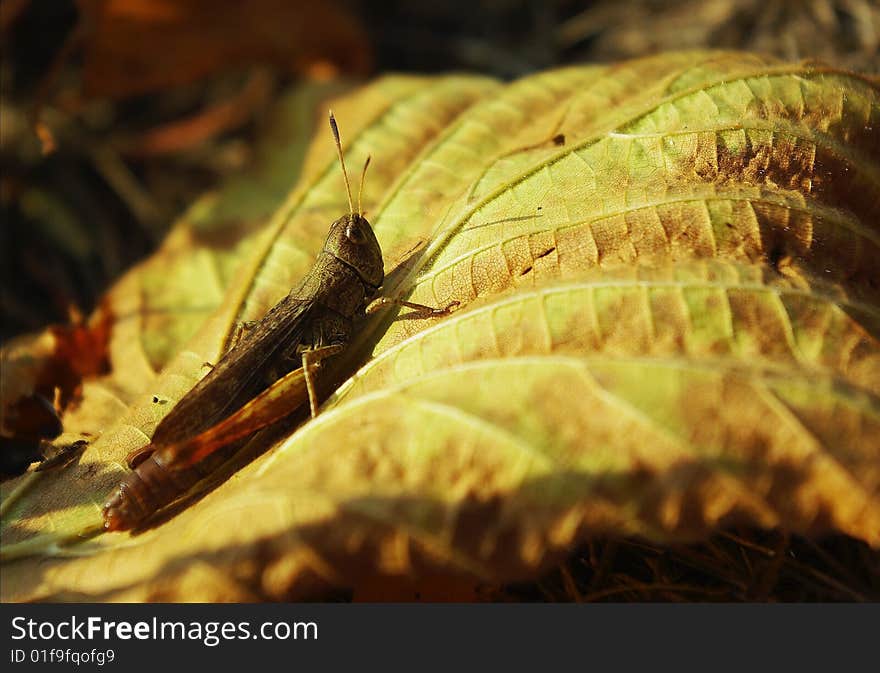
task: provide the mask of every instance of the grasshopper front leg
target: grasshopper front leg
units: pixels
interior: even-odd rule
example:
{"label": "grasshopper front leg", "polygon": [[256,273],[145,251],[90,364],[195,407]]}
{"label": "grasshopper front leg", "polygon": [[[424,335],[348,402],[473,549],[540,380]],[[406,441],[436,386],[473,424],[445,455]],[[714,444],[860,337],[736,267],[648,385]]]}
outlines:
{"label": "grasshopper front leg", "polygon": [[340,344],[329,345],[302,351],[301,355],[303,371],[309,401],[311,417],[314,418],[317,416],[317,396],[314,383],[312,368],[317,366],[322,360],[343,351],[344,346]]}
{"label": "grasshopper front leg", "polygon": [[380,308],[389,304],[413,309],[420,313],[423,313],[432,316],[440,316],[450,314],[455,307],[459,306],[460,302],[454,301],[441,308],[433,307],[421,304],[405,301],[400,299],[382,296],[375,299],[366,309],[366,314],[371,314],[375,312]]}

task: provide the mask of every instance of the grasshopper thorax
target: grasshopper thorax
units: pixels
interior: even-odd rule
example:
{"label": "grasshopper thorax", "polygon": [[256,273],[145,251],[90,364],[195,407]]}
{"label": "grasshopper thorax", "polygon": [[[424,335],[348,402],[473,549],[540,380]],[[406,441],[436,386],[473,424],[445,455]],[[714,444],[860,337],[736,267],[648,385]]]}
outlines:
{"label": "grasshopper thorax", "polygon": [[343,215],[331,225],[323,250],[332,255],[354,270],[364,282],[374,288],[380,287],[384,279],[384,265],[380,247],[370,223],[359,213]]}

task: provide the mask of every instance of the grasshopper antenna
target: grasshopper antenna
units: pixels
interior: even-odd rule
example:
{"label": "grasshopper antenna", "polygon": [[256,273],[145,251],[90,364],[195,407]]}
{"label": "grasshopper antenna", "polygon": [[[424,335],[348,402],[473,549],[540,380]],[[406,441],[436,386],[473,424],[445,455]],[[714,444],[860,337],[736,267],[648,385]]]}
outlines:
{"label": "grasshopper antenna", "polygon": [[368,155],[362,170],[361,178],[359,187],[358,198],[358,213],[362,215],[363,214],[362,203],[362,196],[367,169],[371,161],[371,157],[372,156]]}
{"label": "grasshopper antenna", "polygon": [[342,169],[347,193],[348,202],[350,210],[350,214],[354,215],[353,201],[352,200],[350,185],[345,165],[337,124],[334,116],[332,110],[329,110],[329,121],[331,128]]}

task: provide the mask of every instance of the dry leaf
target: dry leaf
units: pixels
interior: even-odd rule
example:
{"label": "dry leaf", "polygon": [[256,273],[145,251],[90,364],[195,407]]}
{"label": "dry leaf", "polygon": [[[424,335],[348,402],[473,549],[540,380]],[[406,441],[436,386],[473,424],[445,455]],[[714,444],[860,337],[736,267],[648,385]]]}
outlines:
{"label": "dry leaf", "polygon": [[294,72],[307,72],[317,64],[331,64],[340,72],[362,74],[369,72],[371,57],[365,33],[352,16],[334,3],[290,2],[286,0],[252,0],[247,3],[225,0],[78,0],[86,30],[84,88],[90,96],[120,98],[187,83],[224,68],[257,63],[271,63]]}
{"label": "dry leaf", "polygon": [[[352,587],[364,595],[393,578],[502,582],[533,577],[591,535],[636,535],[659,541],[702,539],[726,525],[778,526],[807,536],[840,531],[880,547],[880,326],[876,206],[880,201],[880,92],[875,81],[815,64],[787,64],[750,55],[718,52],[672,54],[609,66],[551,70],[504,86],[479,77],[385,78],[334,105],[352,167],[372,153],[376,170],[368,179],[364,200],[391,272],[386,293],[437,306],[457,300],[464,308],[440,321],[380,313],[364,325],[345,357],[363,365],[327,401],[323,413],[169,521],[140,535],[105,534],[78,545],[64,546],[100,525],[100,503],[125,472],[121,457],[143,443],[170,406],[151,403],[154,396],[177,400],[220,353],[237,321],[259,317],[307,270],[333,218],[347,208],[329,137],[318,131],[297,187],[266,228],[250,240],[216,310],[181,348],[158,349],[165,369],[156,376],[134,327],[111,338],[113,373],[87,384],[76,416],[64,416],[65,427],[84,427],[110,403],[118,414],[74,468],[10,484],[3,519],[3,599],[240,600],[321,597],[330,588]],[[183,253],[181,268],[197,269],[198,254]],[[174,284],[163,285],[173,305]]]}

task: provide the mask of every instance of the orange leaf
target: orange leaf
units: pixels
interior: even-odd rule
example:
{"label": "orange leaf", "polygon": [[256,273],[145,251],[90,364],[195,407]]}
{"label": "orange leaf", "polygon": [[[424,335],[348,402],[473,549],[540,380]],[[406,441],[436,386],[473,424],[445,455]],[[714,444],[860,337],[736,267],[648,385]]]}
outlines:
{"label": "orange leaf", "polygon": [[85,92],[90,96],[121,98],[187,83],[226,68],[257,63],[271,63],[294,72],[309,72],[316,63],[331,62],[342,72],[362,74],[369,70],[371,60],[365,32],[352,17],[333,3],[298,3],[281,0],[255,0],[246,4],[229,0],[79,0],[78,4],[87,26],[84,83]]}

